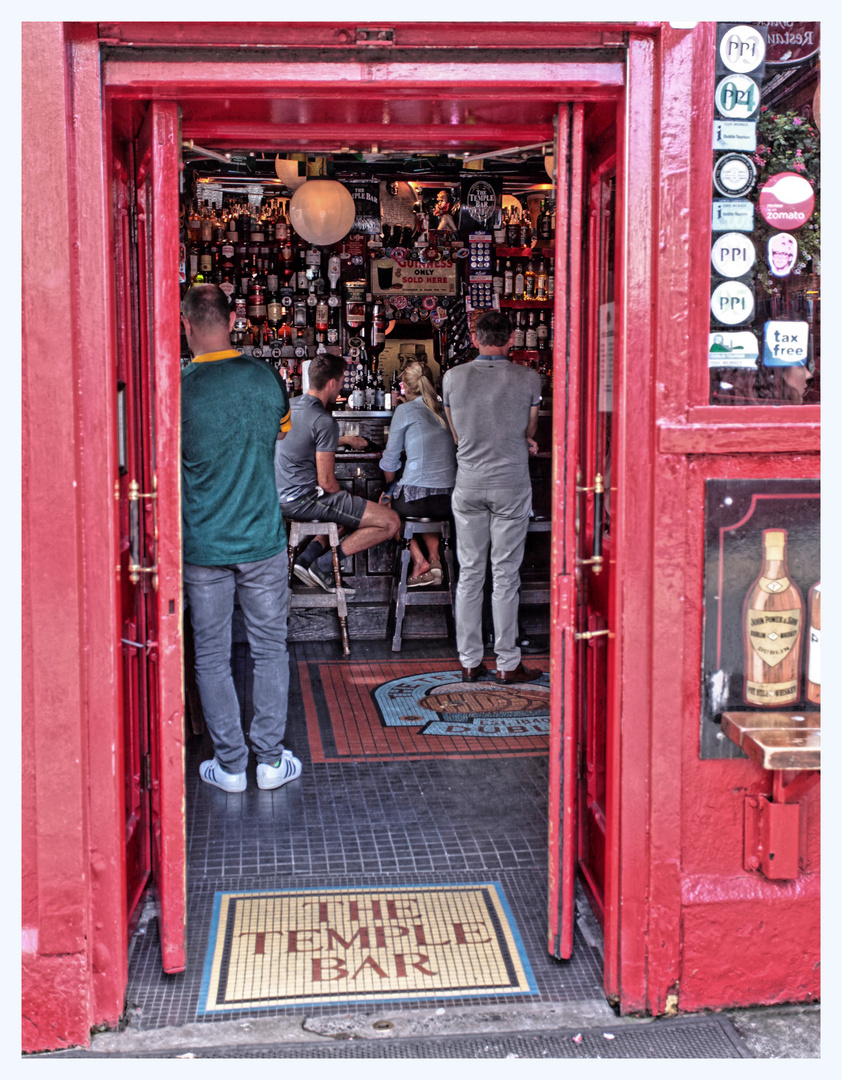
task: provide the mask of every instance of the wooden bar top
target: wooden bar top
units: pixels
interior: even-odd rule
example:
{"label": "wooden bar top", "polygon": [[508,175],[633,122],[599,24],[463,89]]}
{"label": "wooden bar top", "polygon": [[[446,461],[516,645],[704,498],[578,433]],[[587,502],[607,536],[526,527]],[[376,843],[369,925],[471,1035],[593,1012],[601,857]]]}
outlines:
{"label": "wooden bar top", "polygon": [[733,711],[721,713],[722,731],[753,760],[768,770],[794,769],[799,770],[821,770],[821,711],[801,712],[780,712]]}

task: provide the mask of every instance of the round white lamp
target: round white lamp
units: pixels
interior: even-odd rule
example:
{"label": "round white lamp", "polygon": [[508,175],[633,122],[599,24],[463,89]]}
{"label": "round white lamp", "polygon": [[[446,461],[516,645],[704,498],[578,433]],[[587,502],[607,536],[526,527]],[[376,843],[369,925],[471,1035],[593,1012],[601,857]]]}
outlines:
{"label": "round white lamp", "polygon": [[294,192],[289,204],[289,220],[296,233],[304,239],[317,246],[326,246],[336,243],[348,234],[354,222],[356,211],[354,200],[347,188],[336,180],[316,178],[311,178]]}
{"label": "round white lamp", "polygon": [[298,175],[298,159],[284,159],[276,154],[275,167],[276,175],[283,184],[292,191],[294,191],[306,182],[307,177]]}

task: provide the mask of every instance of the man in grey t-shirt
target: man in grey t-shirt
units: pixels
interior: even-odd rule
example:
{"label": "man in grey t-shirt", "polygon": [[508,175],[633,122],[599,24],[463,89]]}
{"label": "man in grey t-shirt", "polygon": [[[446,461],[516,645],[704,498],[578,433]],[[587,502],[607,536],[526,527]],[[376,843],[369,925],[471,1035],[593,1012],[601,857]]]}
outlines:
{"label": "man in grey t-shirt", "polygon": [[[346,365],[342,357],[324,353],[311,362],[309,372],[310,386],[305,394],[293,399],[291,406],[292,428],[283,442],[278,442],[275,453],[275,479],[282,512],[287,519],[336,522],[345,533],[339,547],[339,556],[344,558],[368,549],[394,536],[400,528],[400,518],[391,508],[368,501],[342,488],[335,477],[335,454],[340,440],[358,450],[367,440],[354,436],[339,437],[339,428],[331,413],[342,384]],[[328,592],[335,592],[332,553],[317,536],[296,559],[293,570],[298,578],[308,584],[316,584]],[[347,596],[355,591],[343,585]]]}
{"label": "man in grey t-shirt", "polygon": [[498,682],[509,683],[540,679],[542,671],[524,668],[516,641],[521,567],[532,501],[528,456],[538,450],[533,438],[537,429],[541,382],[537,370],[513,364],[507,358],[512,344],[513,328],[506,312],[488,311],[477,317],[471,339],[480,354],[472,361],[445,372],[442,393],[445,413],[457,444],[457,476],[452,498],[460,572],[456,595],[456,634],[463,681],[472,683],[488,671],[483,663],[482,606],[489,548],[493,575],[492,605]]}

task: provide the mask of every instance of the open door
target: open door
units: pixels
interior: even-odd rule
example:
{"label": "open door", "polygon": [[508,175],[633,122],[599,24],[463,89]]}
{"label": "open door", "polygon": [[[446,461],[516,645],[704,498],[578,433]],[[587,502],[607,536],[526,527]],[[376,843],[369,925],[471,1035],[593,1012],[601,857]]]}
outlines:
{"label": "open door", "polygon": [[136,417],[137,475],[128,477],[127,493],[131,543],[129,577],[141,615],[137,651],[149,737],[148,780],[151,821],[151,869],[159,904],[159,923],[164,971],[171,973],[185,970],[185,822],[180,490],[180,298],[178,272],[179,232],[178,186],[180,145],[177,106],[172,103],[151,103],[134,148],[134,181],[136,238],[134,371],[132,411]]}
{"label": "open door", "polygon": [[555,270],[552,512],[553,516],[551,567],[551,718],[549,784],[549,952],[558,959],[568,959],[572,956],[576,857],[578,682],[580,648],[577,633],[581,616],[577,596],[580,571],[578,554],[579,524],[577,469],[580,456],[581,274],[584,104],[563,105],[559,110],[555,151],[555,167],[557,196]]}

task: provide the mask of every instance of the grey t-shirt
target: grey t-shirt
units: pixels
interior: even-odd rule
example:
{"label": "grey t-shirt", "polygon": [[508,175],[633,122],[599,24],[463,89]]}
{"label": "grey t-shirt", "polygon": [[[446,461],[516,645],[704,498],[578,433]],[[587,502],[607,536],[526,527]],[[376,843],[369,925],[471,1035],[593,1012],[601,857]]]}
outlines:
{"label": "grey t-shirt", "polygon": [[449,410],[457,438],[457,488],[513,487],[529,483],[528,450],[526,434],[531,408],[540,404],[541,378],[534,368],[514,364],[503,357],[480,355],[472,361],[448,370],[444,375],[442,387],[443,403]]}
{"label": "grey t-shirt", "polygon": [[293,399],[291,403],[291,429],[283,440],[277,441],[275,449],[275,481],[281,504],[295,500],[314,492],[317,486],[316,452],[336,453],[339,436],[339,426],[332,416],[327,412],[319,399],[311,394],[305,394]]}

